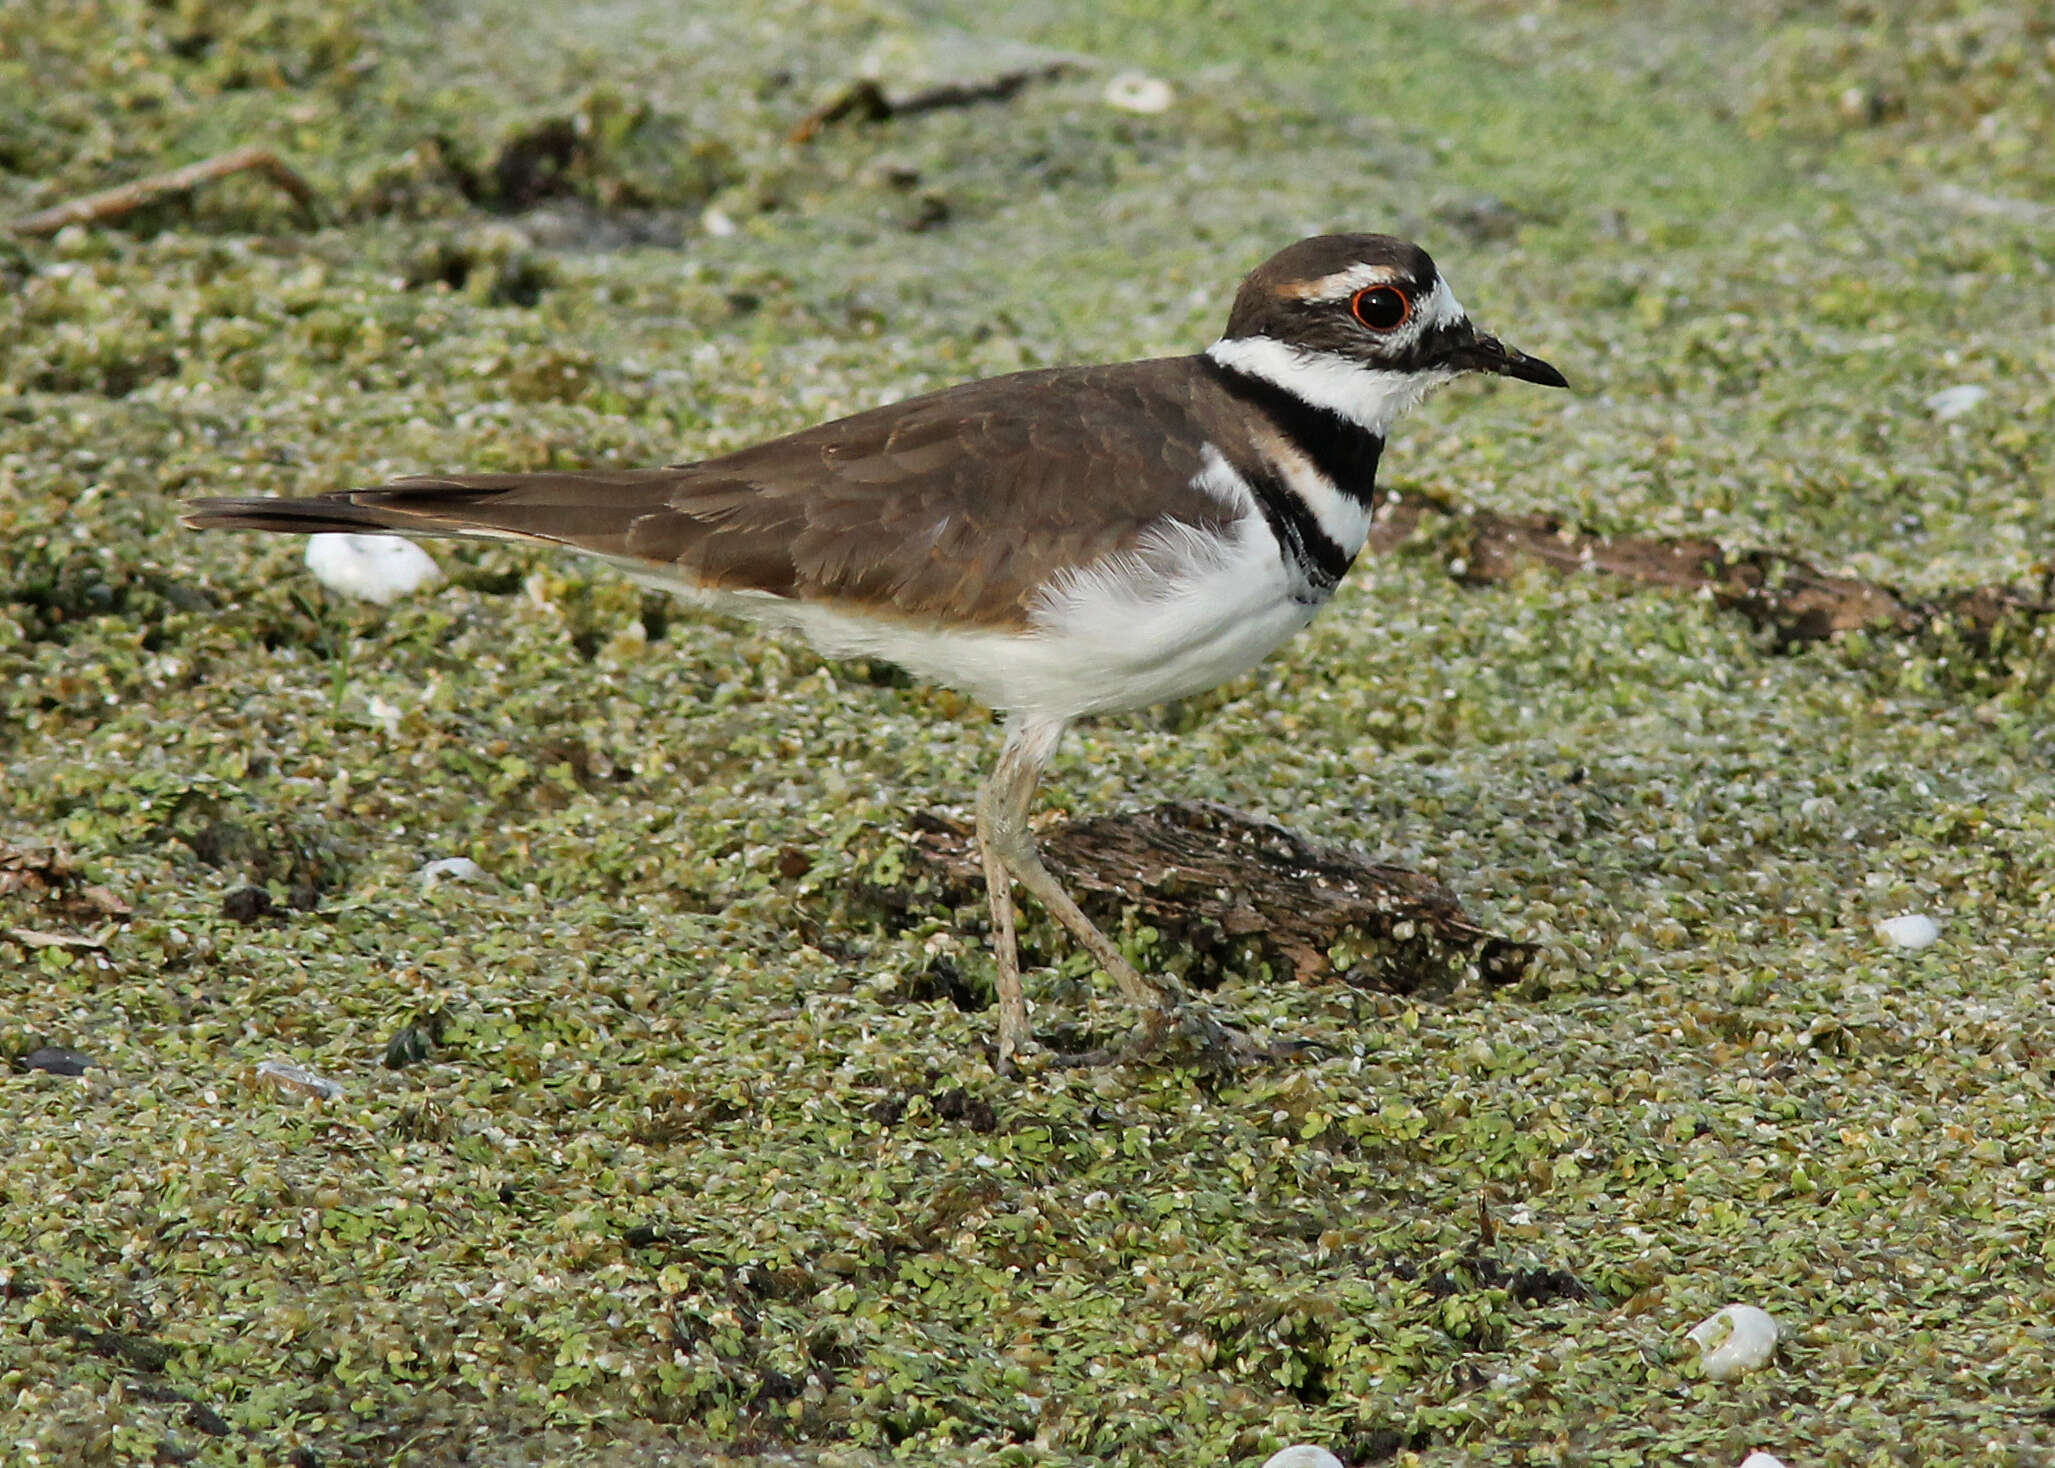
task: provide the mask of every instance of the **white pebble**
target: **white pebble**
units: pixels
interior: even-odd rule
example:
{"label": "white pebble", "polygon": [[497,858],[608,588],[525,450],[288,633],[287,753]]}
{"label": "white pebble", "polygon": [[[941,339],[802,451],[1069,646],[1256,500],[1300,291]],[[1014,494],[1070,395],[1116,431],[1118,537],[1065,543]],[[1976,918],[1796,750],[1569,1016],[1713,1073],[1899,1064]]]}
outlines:
{"label": "white pebble", "polygon": [[1143,115],[1158,114],[1168,111],[1175,101],[1175,91],[1167,81],[1134,71],[1125,71],[1115,75],[1107,83],[1103,95],[1106,104],[1119,110]]}
{"label": "white pebble", "polygon": [[417,874],[426,885],[432,887],[442,880],[469,882],[483,880],[487,874],[479,864],[467,857],[453,857],[434,860],[425,864]]}
{"label": "white pebble", "polygon": [[1926,399],[1923,405],[1937,418],[1945,421],[1964,415],[1980,404],[1989,394],[1989,388],[1976,384],[1960,384],[1937,391]]}
{"label": "white pebble", "polygon": [[1756,1307],[1738,1303],[1725,1306],[1687,1332],[1687,1337],[1700,1347],[1703,1373],[1711,1380],[1724,1381],[1760,1367],[1770,1360],[1781,1332],[1770,1314]]}
{"label": "white pebble", "polygon": [[1766,1452],[1754,1450],[1743,1461],[1739,1468],[1787,1468],[1781,1460]]}
{"label": "white pebble", "polygon": [[1910,951],[1922,950],[1933,945],[1939,937],[1939,926],[1935,920],[1923,914],[1908,914],[1880,921],[1874,926],[1881,939],[1895,947]]}
{"label": "white pebble", "polygon": [[1340,1460],[1329,1450],[1312,1444],[1296,1444],[1283,1448],[1264,1462],[1263,1468],[1345,1468]]}
{"label": "white pebble", "polygon": [[309,536],[304,561],[320,582],[331,591],[383,605],[438,581],[441,574],[433,558],[414,542],[393,536],[350,533],[326,533]]}
{"label": "white pebble", "polygon": [[709,236],[720,238],[732,237],[739,232],[739,226],[732,216],[717,206],[709,206],[702,213],[700,220],[701,226]]}

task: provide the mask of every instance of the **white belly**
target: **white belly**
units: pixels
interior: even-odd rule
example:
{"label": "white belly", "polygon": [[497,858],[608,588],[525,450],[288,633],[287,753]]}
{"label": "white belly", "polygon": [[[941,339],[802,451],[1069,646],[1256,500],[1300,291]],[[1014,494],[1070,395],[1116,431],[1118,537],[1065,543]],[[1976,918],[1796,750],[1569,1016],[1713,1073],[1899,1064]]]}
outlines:
{"label": "white belly", "polygon": [[1028,631],[926,628],[895,618],[873,618],[843,606],[809,603],[758,593],[710,591],[669,581],[638,567],[639,578],[714,609],[800,630],[826,656],[882,656],[920,677],[958,689],[996,709],[1063,719],[1137,707],[1187,696],[1240,675],[1309,623],[1321,605],[1288,570],[1265,524],[1253,514],[1243,519],[1232,542],[1209,542],[1191,534],[1152,545],[1145,554],[1100,564],[1051,592]]}

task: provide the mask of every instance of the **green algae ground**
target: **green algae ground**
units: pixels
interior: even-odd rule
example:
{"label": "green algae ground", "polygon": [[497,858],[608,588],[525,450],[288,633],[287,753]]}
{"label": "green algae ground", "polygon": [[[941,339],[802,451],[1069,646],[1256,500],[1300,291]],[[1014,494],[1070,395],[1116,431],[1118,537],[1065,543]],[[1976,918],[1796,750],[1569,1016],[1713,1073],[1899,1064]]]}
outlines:
{"label": "green algae ground", "polygon": [[[1391,488],[1584,526],[1772,547],[1924,597],[1991,582],[2044,593],[2055,529],[2055,31],[2029,7],[1950,5],[1215,7],[1165,1],[992,12],[960,5],[132,4],[0,9],[0,215],[11,217],[253,140],[280,148],[324,195],[320,228],[249,178],[106,228],[0,247],[0,841],[68,852],[81,870],[0,891],[0,1053],[66,1045],[93,1057],[87,1074],[0,1073],[0,1456],[12,1463],[1240,1462],[1310,1439],[1357,1463],[1736,1463],[1754,1446],[1799,1464],[2048,1462],[2055,1451],[2055,738],[2047,626],[1777,646],[1707,600],[1539,571],[1488,589],[1460,582],[1445,526],[1359,567],[1323,621],[1258,673],[1187,705],[1089,726],[1068,742],[1045,803],[1084,814],[1179,797],[1219,798],[1441,876],[1495,929],[1545,946],[1522,988],[1418,1002],[1239,975],[1215,1002],[1325,1056],[1231,1078],[1169,1068],[995,1078],[989,1016],[925,996],[990,985],[976,913],[883,928],[850,894],[889,871],[908,810],[964,807],[997,737],[962,699],[674,609],[579,565],[438,546],[450,584],[382,612],[325,598],[289,541],[180,533],[182,494],[317,491],[416,470],[652,463],[709,453],[955,379],[1047,363],[1193,350],[1217,330],[1236,273],[1309,230],[1388,227],[1423,239],[1481,321],[1569,372],[1574,397],[1485,382],[1450,390],[1407,424],[1385,460]],[[891,79],[1076,63],[1001,100],[786,136],[873,55]],[[1714,1385],[1682,1333],[1730,1299],[1771,1309],[1787,1332],[1771,1367]],[[1122,1018],[1065,945],[1031,926],[1043,1017]],[[1101,100],[1125,68],[1170,81],[1172,108],[1134,116]],[[274,1058],[342,1083],[325,1104],[259,1083]],[[1892,950],[1873,925],[1912,912],[1940,923],[1934,947]],[[456,855],[484,879],[424,883],[423,864]],[[1927,400],[1959,386],[1985,395],[1951,417]]]}

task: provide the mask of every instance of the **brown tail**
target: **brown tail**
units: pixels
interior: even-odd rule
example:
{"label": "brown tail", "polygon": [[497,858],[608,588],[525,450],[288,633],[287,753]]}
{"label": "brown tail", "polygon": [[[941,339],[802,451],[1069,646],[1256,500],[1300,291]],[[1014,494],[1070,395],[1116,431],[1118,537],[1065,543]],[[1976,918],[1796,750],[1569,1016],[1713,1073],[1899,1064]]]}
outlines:
{"label": "brown tail", "polygon": [[341,491],[300,499],[249,497],[204,498],[187,501],[180,522],[194,530],[230,529],[309,534],[341,532],[402,534],[409,536],[541,541],[612,553],[633,521],[662,506],[679,477],[677,470],[414,476],[374,489]]}
{"label": "brown tail", "polygon": [[341,494],[296,500],[252,497],[199,498],[185,502],[179,522],[190,530],[234,529],[297,533],[363,532],[394,531],[393,517],[378,507],[356,504],[347,496]]}

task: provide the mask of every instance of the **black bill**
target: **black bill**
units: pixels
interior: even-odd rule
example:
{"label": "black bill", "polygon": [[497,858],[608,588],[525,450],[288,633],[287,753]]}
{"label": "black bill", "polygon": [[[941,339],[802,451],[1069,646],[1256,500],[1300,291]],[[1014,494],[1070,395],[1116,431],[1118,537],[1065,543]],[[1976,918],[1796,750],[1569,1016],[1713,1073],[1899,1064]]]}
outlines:
{"label": "black bill", "polygon": [[1460,369],[1491,373],[1550,387],[1567,388],[1569,384],[1561,372],[1545,361],[1509,348],[1493,336],[1478,333],[1470,340],[1456,347],[1443,359],[1446,364]]}

